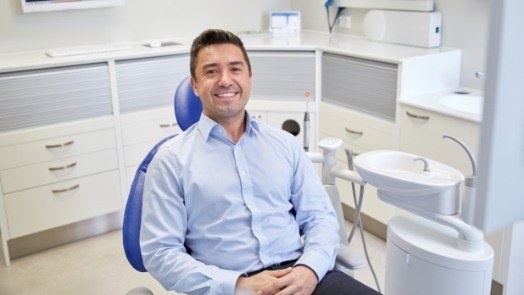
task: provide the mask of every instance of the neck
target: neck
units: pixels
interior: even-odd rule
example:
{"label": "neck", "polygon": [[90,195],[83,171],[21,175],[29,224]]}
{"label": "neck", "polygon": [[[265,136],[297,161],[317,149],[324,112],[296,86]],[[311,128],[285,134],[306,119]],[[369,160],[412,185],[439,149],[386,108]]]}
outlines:
{"label": "neck", "polygon": [[218,122],[225,130],[228,137],[236,143],[241,137],[244,133],[246,129],[246,127],[245,112],[238,118],[232,118],[225,120],[221,120]]}

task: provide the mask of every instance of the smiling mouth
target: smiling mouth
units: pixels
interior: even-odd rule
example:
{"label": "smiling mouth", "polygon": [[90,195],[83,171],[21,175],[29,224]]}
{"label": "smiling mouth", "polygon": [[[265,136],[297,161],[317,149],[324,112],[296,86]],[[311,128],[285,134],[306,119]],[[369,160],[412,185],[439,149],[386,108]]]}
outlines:
{"label": "smiling mouth", "polygon": [[234,96],[238,93],[236,92],[227,92],[223,93],[218,93],[214,95],[218,97],[221,98],[229,98]]}

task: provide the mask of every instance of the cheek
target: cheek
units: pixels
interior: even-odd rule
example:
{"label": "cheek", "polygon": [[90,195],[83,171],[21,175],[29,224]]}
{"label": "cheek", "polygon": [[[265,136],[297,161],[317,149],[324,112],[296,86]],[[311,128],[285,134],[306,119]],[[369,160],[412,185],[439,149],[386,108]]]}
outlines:
{"label": "cheek", "polygon": [[208,82],[207,84],[206,81],[201,81],[197,86],[195,90],[195,93],[200,97],[205,97],[210,95],[211,90],[212,86],[211,88]]}

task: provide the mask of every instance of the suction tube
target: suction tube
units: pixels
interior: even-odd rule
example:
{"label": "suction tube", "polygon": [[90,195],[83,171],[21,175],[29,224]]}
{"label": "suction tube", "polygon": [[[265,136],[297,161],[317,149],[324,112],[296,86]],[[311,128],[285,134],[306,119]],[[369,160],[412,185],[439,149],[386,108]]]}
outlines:
{"label": "suction tube", "polygon": [[470,160],[472,168],[472,175],[465,177],[463,194],[461,210],[461,217],[466,223],[471,224],[473,223],[473,218],[475,206],[476,196],[476,192],[477,172],[478,168],[476,159],[473,153],[469,147],[465,143],[454,137],[448,135],[444,135],[443,138],[453,140],[463,148],[467,154]]}

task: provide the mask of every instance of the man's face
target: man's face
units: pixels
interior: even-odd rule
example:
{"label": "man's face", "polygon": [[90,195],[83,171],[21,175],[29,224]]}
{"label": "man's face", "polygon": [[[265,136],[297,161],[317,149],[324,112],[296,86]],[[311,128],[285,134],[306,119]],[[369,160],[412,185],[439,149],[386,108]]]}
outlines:
{"label": "man's face", "polygon": [[252,74],[249,70],[240,48],[232,44],[225,43],[210,45],[201,49],[198,53],[195,71],[195,78],[191,77],[191,84],[196,95],[200,97],[203,105],[203,112],[209,117],[219,123],[244,118],[244,108],[248,101],[252,84]]}

